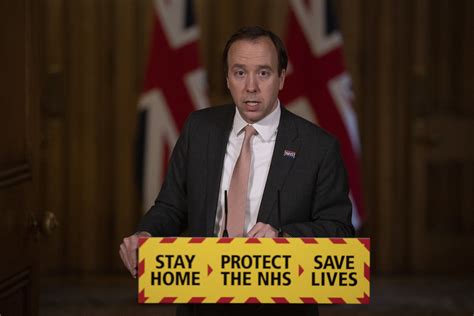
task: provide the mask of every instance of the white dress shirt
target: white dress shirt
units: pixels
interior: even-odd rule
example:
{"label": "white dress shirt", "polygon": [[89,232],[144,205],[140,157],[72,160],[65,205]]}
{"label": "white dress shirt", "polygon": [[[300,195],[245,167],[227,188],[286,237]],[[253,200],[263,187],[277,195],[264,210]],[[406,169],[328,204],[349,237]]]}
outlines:
{"label": "white dress shirt", "polygon": [[[276,138],[278,125],[280,120],[281,112],[279,99],[277,102],[277,108],[261,120],[252,125],[258,133],[251,139],[252,155],[249,180],[248,203],[247,202],[244,230],[244,236],[250,231],[256,223],[261,202],[273,154]],[[224,205],[225,201],[224,190],[228,191],[234,167],[239,155],[244,137],[244,132],[243,128],[248,124],[242,117],[237,108],[232,128],[227,145],[219,194],[219,201],[217,209],[214,234],[218,236],[222,236],[224,225]]]}

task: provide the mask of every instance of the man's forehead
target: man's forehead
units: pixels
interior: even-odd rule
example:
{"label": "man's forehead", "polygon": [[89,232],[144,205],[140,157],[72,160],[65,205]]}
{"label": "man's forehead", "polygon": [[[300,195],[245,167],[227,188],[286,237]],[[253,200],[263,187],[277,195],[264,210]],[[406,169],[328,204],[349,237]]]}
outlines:
{"label": "man's forehead", "polygon": [[249,46],[265,45],[272,49],[276,54],[277,50],[276,47],[270,38],[266,36],[260,36],[262,37],[252,38],[245,38],[237,40],[233,43],[231,45],[229,49],[229,51],[235,50],[236,47]]}
{"label": "man's forehead", "polygon": [[237,41],[233,43],[229,50],[229,60],[229,66],[233,66],[235,64],[239,64],[244,65],[247,61],[258,60],[267,60],[269,61],[260,64],[259,66],[264,67],[271,67],[270,63],[277,61],[277,53],[276,48],[270,38],[266,37],[260,37],[255,39],[242,39]]}

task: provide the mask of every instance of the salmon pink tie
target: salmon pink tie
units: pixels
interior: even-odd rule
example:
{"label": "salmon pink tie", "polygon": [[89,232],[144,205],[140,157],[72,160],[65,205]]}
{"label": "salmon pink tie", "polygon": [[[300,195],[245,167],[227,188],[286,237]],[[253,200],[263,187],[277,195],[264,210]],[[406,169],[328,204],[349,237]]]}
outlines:
{"label": "salmon pink tie", "polygon": [[256,134],[256,130],[251,125],[247,125],[244,129],[245,133],[240,153],[235,165],[230,183],[228,198],[229,202],[229,212],[228,227],[229,237],[243,237],[245,234],[244,230],[246,207],[247,209],[248,193],[248,186],[249,182],[251,158],[252,156],[251,141],[252,137]]}

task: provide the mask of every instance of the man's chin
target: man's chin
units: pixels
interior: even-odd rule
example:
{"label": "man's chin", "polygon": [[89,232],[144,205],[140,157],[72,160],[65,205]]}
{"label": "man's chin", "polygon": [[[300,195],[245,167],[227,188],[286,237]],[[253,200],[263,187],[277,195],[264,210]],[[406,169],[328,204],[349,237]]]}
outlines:
{"label": "man's chin", "polygon": [[243,116],[244,120],[249,123],[252,124],[261,120],[262,116],[260,112],[256,111],[246,111],[244,115]]}

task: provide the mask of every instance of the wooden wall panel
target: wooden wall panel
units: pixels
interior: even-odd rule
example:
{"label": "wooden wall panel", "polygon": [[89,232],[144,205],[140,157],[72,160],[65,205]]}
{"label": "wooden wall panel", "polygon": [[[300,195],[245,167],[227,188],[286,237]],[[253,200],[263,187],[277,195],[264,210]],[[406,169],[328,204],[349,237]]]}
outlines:
{"label": "wooden wall panel", "polygon": [[[112,187],[114,191],[114,196],[111,202],[112,207],[109,211],[110,229],[109,233],[113,235],[112,245],[119,245],[123,237],[133,231],[138,218],[138,189],[135,184],[134,165],[134,144],[135,138],[137,93],[141,89],[143,64],[139,61],[138,56],[148,56],[148,54],[139,54],[147,51],[139,51],[137,47],[143,47],[144,37],[136,35],[141,33],[136,22],[140,20],[140,15],[152,17],[152,11],[145,11],[139,12],[134,2],[126,2],[122,5],[116,6],[113,21],[113,67],[114,71],[112,93],[112,98],[115,116],[113,121],[114,127],[114,134],[112,135],[114,152],[113,173],[114,178]],[[117,262],[115,257],[111,257],[111,262]]]}
{"label": "wooden wall panel", "polygon": [[412,150],[412,173],[411,177],[413,192],[411,203],[412,218],[411,227],[411,266],[414,271],[445,271],[450,266],[455,265],[461,271],[469,266],[473,259],[472,254],[463,250],[464,247],[472,248],[474,244],[474,236],[471,217],[474,207],[472,196],[472,172],[474,149],[470,144],[474,130],[474,109],[471,88],[467,88],[464,82],[469,80],[472,75],[472,65],[465,58],[466,54],[472,55],[474,51],[471,32],[466,32],[468,26],[472,23],[465,13],[472,5],[470,1],[459,1],[450,6],[441,1],[424,2],[423,8],[426,28],[421,29],[426,33],[421,44],[415,46],[415,53],[417,57],[415,77],[418,89],[413,100],[412,130],[413,136],[410,142]]}
{"label": "wooden wall panel", "polygon": [[42,83],[43,81],[41,105],[42,132],[43,140],[41,148],[41,176],[44,183],[40,188],[41,192],[42,208],[55,213],[60,224],[55,233],[46,239],[44,245],[42,253],[42,269],[61,271],[65,266],[62,259],[65,255],[67,235],[66,206],[66,186],[67,176],[65,144],[66,140],[66,133],[65,110],[66,112],[64,61],[65,55],[64,9],[63,0],[45,0],[41,9],[41,38],[43,45],[43,59],[41,65]]}
{"label": "wooden wall panel", "polygon": [[[423,119],[427,128],[431,118],[449,118],[446,128],[459,130],[464,124],[461,118],[470,119],[473,112],[472,91],[464,82],[472,82],[472,61],[465,57],[473,53],[472,32],[466,32],[472,24],[465,12],[472,12],[472,2],[460,1],[451,6],[441,1],[430,1],[420,0],[415,2],[399,1],[395,3],[373,2],[339,2],[339,15],[347,49],[357,49],[353,42],[359,43],[359,54],[345,53],[349,66],[355,61],[357,70],[351,72],[355,82],[356,106],[359,115],[363,149],[363,164],[366,199],[369,221],[365,232],[374,238],[374,266],[377,271],[385,272],[398,271],[437,271],[449,269],[449,264],[433,257],[442,253],[457,254],[447,241],[431,256],[428,251],[423,252],[423,258],[413,265],[409,262],[419,256],[420,250],[435,247],[426,230],[416,218],[425,215],[441,224],[471,222],[458,212],[471,213],[474,206],[469,196],[460,193],[470,189],[472,185],[465,174],[473,166],[468,157],[470,151],[466,150],[463,157],[451,162],[445,161],[448,165],[454,163],[464,170],[462,177],[440,178],[436,180],[423,179],[417,168],[426,168],[432,158],[429,154],[421,157],[412,147],[413,142],[419,146],[440,146],[440,151],[449,151],[447,144],[437,144],[441,137],[428,130],[420,137],[415,127]],[[459,192],[453,189],[443,191],[443,199],[452,201],[443,207],[421,209],[420,199],[426,199],[434,206],[440,195],[432,191],[438,182],[443,182],[450,188],[458,188]],[[444,140],[457,148],[464,142],[465,134],[441,132]],[[345,21],[358,21],[352,16],[360,14],[360,32],[354,32],[351,24],[347,33]],[[444,167],[440,164],[435,174],[443,174]],[[455,234],[445,236],[446,240],[455,240]],[[473,237],[467,237],[466,242],[471,245]],[[419,185],[429,186],[419,192]],[[414,248],[417,240],[423,240],[424,244],[420,243]],[[360,10],[355,10],[350,6],[358,6]],[[463,207],[455,207],[462,201]],[[415,163],[416,158],[424,160]],[[348,40],[348,35],[356,38]],[[413,229],[418,233],[410,234]]]}
{"label": "wooden wall panel", "polygon": [[[2,112],[0,118],[0,123],[2,135],[0,144],[1,152],[0,162],[5,163],[9,162],[14,164],[25,163],[23,155],[26,149],[26,125],[24,119],[26,116],[26,104],[28,96],[25,85],[25,68],[18,68],[27,58],[26,53],[27,51],[25,39],[17,34],[25,35],[27,31],[27,27],[24,14],[26,5],[24,1],[19,1],[15,3],[2,3],[0,8],[5,12],[10,12],[10,14],[2,14],[2,26],[0,32],[0,38],[9,48],[6,46],[0,50],[1,79],[3,84],[0,90],[0,105]],[[0,165],[0,169],[13,167],[13,165]],[[16,52],[15,56],[10,56],[11,52]],[[13,28],[17,32],[11,32]],[[18,133],[13,132],[18,129]]]}
{"label": "wooden wall panel", "polygon": [[[381,270],[393,270],[400,269],[404,261],[404,247],[406,233],[405,214],[406,209],[401,206],[402,197],[399,184],[405,170],[404,159],[400,160],[400,153],[404,154],[404,126],[405,122],[403,117],[405,88],[402,81],[403,72],[404,50],[396,49],[402,45],[400,37],[404,23],[403,14],[400,9],[402,2],[393,3],[383,2],[373,3],[377,13],[377,27],[370,26],[365,36],[372,38],[376,45],[372,62],[371,68],[373,72],[369,75],[373,80],[370,90],[374,97],[370,110],[375,112],[374,120],[368,125],[373,127],[373,133],[376,135],[374,141],[375,182],[376,186],[373,194],[375,201],[373,212],[374,216],[371,220],[374,228],[372,233],[377,235],[375,243],[375,265]],[[388,253],[398,253],[396,257]]]}
{"label": "wooden wall panel", "polygon": [[42,114],[44,142],[42,148],[42,177],[45,183],[42,190],[44,208],[56,213],[61,224],[56,234],[45,240],[45,251],[43,255],[43,267],[44,271],[67,272],[108,271],[121,268],[117,251],[121,238],[133,231],[140,214],[134,174],[134,152],[136,105],[142,85],[152,23],[151,1],[103,1],[99,2],[83,1],[46,0],[42,10],[42,34],[45,45],[42,71],[44,80],[42,95]]}
{"label": "wooden wall panel", "polygon": [[[43,192],[44,208],[57,213],[62,224],[57,235],[52,237],[45,261],[48,271],[122,271],[117,252],[119,240],[133,229],[140,214],[133,167],[136,104],[141,90],[153,20],[152,1],[88,1],[44,0],[43,21],[45,56],[42,69],[44,78],[43,95]],[[374,268],[382,272],[409,271],[412,237],[410,233],[415,195],[411,177],[413,173],[412,145],[416,137],[413,120],[434,111],[473,114],[474,95],[470,86],[473,74],[471,21],[469,15],[473,8],[472,0],[459,1],[455,4],[425,0],[388,2],[372,0],[338,1],[336,7],[344,40],[345,57],[354,83],[355,101],[362,141],[363,180],[368,219],[361,234],[374,238]],[[230,100],[222,72],[221,51],[230,33],[243,25],[258,24],[269,27],[284,37],[288,2],[284,0],[237,1],[197,0],[196,5],[198,22],[201,28],[201,51],[208,73],[211,104],[219,104]],[[471,185],[466,177],[464,187]],[[466,198],[465,205],[473,202]]]}
{"label": "wooden wall panel", "polygon": [[2,252],[0,263],[0,313],[15,315],[37,315],[38,256],[39,249],[38,237],[40,233],[39,226],[34,224],[42,223],[38,200],[39,176],[39,166],[38,147],[40,139],[39,112],[39,89],[38,66],[39,62],[38,17],[38,7],[36,1],[26,0],[0,2],[0,88],[0,245]]}

